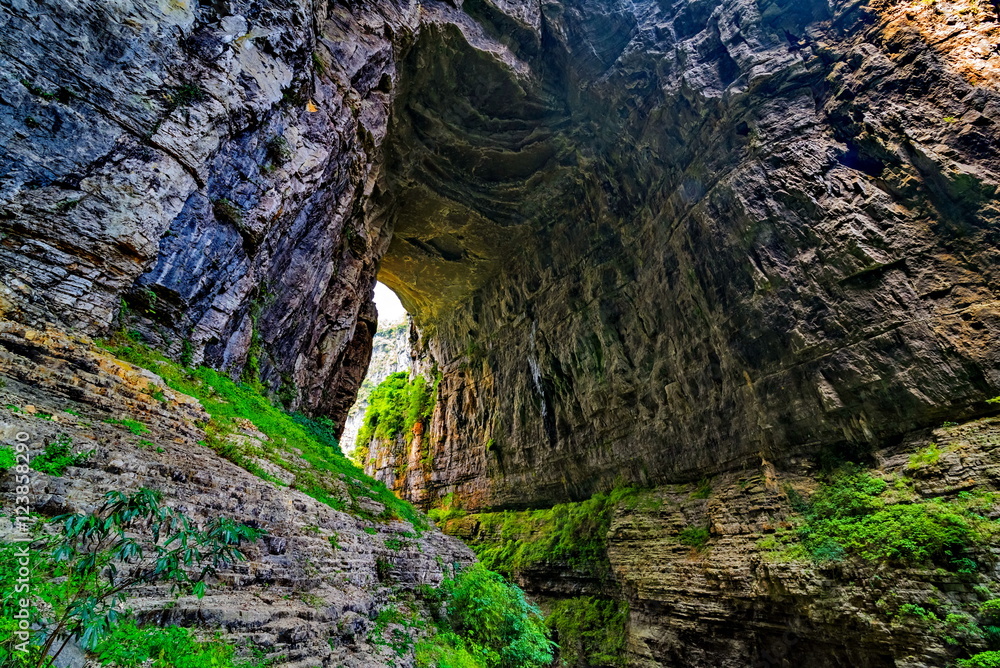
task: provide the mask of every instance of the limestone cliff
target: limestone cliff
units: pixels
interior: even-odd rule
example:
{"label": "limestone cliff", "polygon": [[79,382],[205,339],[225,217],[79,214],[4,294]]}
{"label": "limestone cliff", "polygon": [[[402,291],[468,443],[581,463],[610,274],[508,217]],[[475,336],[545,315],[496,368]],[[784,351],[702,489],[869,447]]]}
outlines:
{"label": "limestone cliff", "polygon": [[580,498],[618,479],[649,483],[725,469],[762,454],[774,460],[819,448],[877,445],[949,416],[977,414],[998,388],[992,300],[997,183],[995,11],[964,0],[927,5],[749,1],[609,4],[596,2],[319,4],[271,0],[263,3],[3,3],[2,228],[3,299],[9,317],[101,332],[118,316],[162,348],[233,372],[257,374],[290,405],[342,420],[361,381],[375,324],[369,298],[376,271],[401,295],[423,333],[422,348],[446,373],[431,439],[436,450],[433,498],[453,490],[488,507]]}
{"label": "limestone cliff", "polygon": [[[932,665],[946,654],[930,637],[887,641],[897,630],[869,620],[874,601],[851,603],[855,573],[761,566],[757,502],[780,522],[789,505],[770,478],[807,487],[819,456],[861,459],[922,439],[932,427],[986,415],[1000,390],[997,303],[1000,76],[997,6],[965,0],[908,1],[798,0],[511,0],[328,2],[269,0],[79,2],[0,0],[0,315],[12,322],[8,362],[16,406],[58,365],[28,343],[47,327],[92,336],[120,330],[186,363],[199,362],[263,384],[284,406],[342,423],[365,373],[377,324],[371,296],[376,276],[396,290],[415,319],[417,370],[435,375],[433,413],[414,435],[375,455],[392,486],[421,504],[459,503],[467,511],[546,507],[626,485],[652,488],[669,511],[615,515],[608,554],[621,590],[597,593],[632,601],[629,655],[636,665],[743,665],[748,652],[775,666],[796,661],[767,649],[781,624],[817,665]],[[673,531],[680,518],[709,518],[719,569],[654,540]],[[104,406],[104,362],[87,357],[58,381],[96,406]],[[705,476],[716,476],[732,521],[670,495]],[[760,470],[760,496],[736,503],[739,472]],[[561,596],[587,584],[552,569],[543,581]],[[145,476],[152,453],[101,465]],[[929,574],[919,567],[911,582],[895,570],[888,577],[893,587],[926,587]],[[851,623],[853,655],[823,640]],[[177,425],[185,456],[199,456],[182,419]],[[310,636],[303,662],[323,653],[319,637]],[[816,599],[827,585],[837,590],[829,611]],[[630,546],[630,521],[652,528]],[[441,554],[469,555],[438,536]],[[974,469],[985,488],[995,486],[987,469]],[[719,635],[718,645],[698,645],[705,633]]]}
{"label": "limestone cliff", "polygon": [[[597,537],[598,549],[559,555],[551,549],[541,558],[510,557],[543,538],[560,520],[530,512],[466,514],[454,509],[445,527],[474,545],[488,563],[511,571],[548,609],[558,609],[562,601],[580,610],[598,601],[622,602],[626,615],[614,627],[619,636],[595,645],[604,625],[564,630],[558,640],[570,650],[573,666],[708,667],[909,668],[956,665],[956,659],[986,647],[984,634],[960,628],[978,616],[981,604],[996,595],[998,582],[996,536],[967,554],[979,562],[978,568],[932,568],[830,555],[820,560],[792,551],[802,533],[803,501],[817,494],[816,466],[804,459],[781,471],[767,460],[693,484],[660,486],[639,492],[623,493],[604,507],[591,503],[576,525],[578,537],[599,514],[606,513],[605,533]],[[1000,512],[995,504],[1000,458],[1000,423],[995,418],[937,429],[931,434],[876,453],[875,475],[892,481],[901,508],[920,507],[924,503],[946,503],[955,508],[969,501],[995,525]],[[919,540],[914,532],[894,538]]]}
{"label": "limestone cliff", "polygon": [[[694,479],[765,458],[778,464],[825,449],[856,451],[888,444],[917,429],[984,412],[984,400],[999,393],[996,307],[998,142],[997,16],[992,8],[960,2],[916,3],[726,3],[542,4],[539,33],[521,32],[485,6],[478,10],[539,69],[537,97],[505,105],[513,93],[478,89],[459,66],[441,72],[422,65],[412,76],[460,82],[467,109],[441,120],[433,98],[408,103],[394,117],[411,172],[425,184],[400,186],[400,193],[440,192],[511,230],[512,254],[473,295],[445,315],[421,320],[422,295],[411,298],[422,330],[421,350],[445,372],[438,411],[429,430],[434,466],[424,493],[433,498],[455,491],[472,507],[521,507],[582,498],[620,482],[642,484]],[[419,229],[411,213],[400,212],[382,278],[406,291],[422,283],[404,272],[431,252],[404,245]],[[473,277],[484,252],[467,244],[468,256],[436,261]]]}
{"label": "limestone cliff", "polygon": [[409,340],[410,324],[407,318],[405,321],[380,326],[373,337],[371,358],[365,378],[359,390],[357,400],[348,412],[340,444],[346,453],[355,449],[355,441],[363,420],[368,403],[368,396],[385,378],[394,373],[408,371],[411,365]]}
{"label": "limestone cliff", "polygon": [[[386,521],[386,508],[353,480],[324,469],[323,495],[301,483],[301,472],[318,468],[301,453],[283,452],[284,468],[258,458],[256,475],[205,446],[211,441],[209,415],[196,399],[171,389],[158,375],[114,357],[85,337],[0,321],[0,406],[0,442],[11,444],[18,433],[28,433],[32,459],[60,440],[70,443],[73,452],[91,452],[88,458],[58,476],[31,470],[31,509],[42,517],[92,510],[109,490],[132,492],[142,487],[163,491],[164,501],[196,520],[223,515],[269,531],[265,539],[246,548],[248,560],[226,569],[213,579],[204,598],[173,595],[168,586],[147,587],[127,603],[148,621],[221,631],[227,640],[262,651],[271,665],[292,668],[348,666],[356,667],[413,666],[412,650],[402,659],[385,639],[397,627],[379,628],[375,618],[423,585],[433,586],[474,557],[459,541],[400,520]],[[231,444],[249,452],[279,448],[281,444],[260,432],[252,421],[243,418],[240,430],[229,437]],[[5,517],[12,513],[16,484],[13,472],[0,471],[0,490]],[[11,532],[8,519],[0,527],[0,539]],[[69,667],[82,668],[83,662],[69,662]]]}

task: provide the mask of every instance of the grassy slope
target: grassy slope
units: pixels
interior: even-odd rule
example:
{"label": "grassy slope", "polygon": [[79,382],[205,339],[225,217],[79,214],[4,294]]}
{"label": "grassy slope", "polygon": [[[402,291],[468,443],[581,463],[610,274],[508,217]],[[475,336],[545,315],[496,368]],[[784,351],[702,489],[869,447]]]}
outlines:
{"label": "grassy slope", "polygon": [[[293,487],[336,509],[369,519],[386,521],[400,519],[411,523],[419,532],[428,526],[426,518],[410,504],[398,498],[383,484],[369,477],[343,455],[328,423],[288,413],[274,406],[263,394],[260,387],[251,383],[237,383],[224,374],[206,367],[186,368],[146,346],[127,337],[120,335],[100,345],[120,358],[159,374],[171,388],[198,399],[212,419],[205,427],[207,438],[203,443],[231,461],[276,484],[283,484],[266,473],[256,461],[264,459],[295,475]],[[240,419],[248,420],[270,440],[259,447],[250,447],[230,437],[239,431]],[[374,515],[358,502],[363,496],[385,506],[383,513]]]}

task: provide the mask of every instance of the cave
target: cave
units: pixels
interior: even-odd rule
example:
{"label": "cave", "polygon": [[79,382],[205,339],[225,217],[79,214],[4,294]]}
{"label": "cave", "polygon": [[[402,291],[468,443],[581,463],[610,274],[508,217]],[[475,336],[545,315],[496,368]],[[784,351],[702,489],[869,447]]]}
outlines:
{"label": "cave", "polygon": [[[1000,73],[991,57],[1000,27],[992,9],[967,0],[928,3],[759,0],[336,1],[126,2],[0,2],[0,405],[0,466],[23,432],[35,469],[0,468],[3,509],[26,507],[15,476],[30,476],[31,511],[48,521],[66,512],[101,514],[106,492],[152,490],[199,526],[230,516],[247,528],[245,561],[213,572],[207,600],[186,594],[167,605],[152,588],[135,592],[135,623],[247,657],[255,650],[276,666],[375,666],[538,668],[808,666],[986,666],[996,659],[996,517],[1000,320],[997,315]],[[475,614],[459,616],[464,586],[501,591],[523,635],[483,641]],[[380,373],[392,386],[364,380],[387,328],[374,296],[378,282],[395,292],[407,313]],[[94,660],[99,649],[68,633],[65,645]],[[361,433],[354,464],[337,447]],[[187,636],[199,624],[226,637]],[[530,660],[503,653],[531,645]],[[13,548],[4,523],[0,549]]]}

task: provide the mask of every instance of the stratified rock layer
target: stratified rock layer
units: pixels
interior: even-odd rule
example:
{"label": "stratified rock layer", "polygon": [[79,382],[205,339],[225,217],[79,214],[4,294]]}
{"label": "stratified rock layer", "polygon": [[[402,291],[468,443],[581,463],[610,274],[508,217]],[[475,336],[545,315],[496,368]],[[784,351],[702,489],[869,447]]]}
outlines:
{"label": "stratified rock layer", "polygon": [[0,218],[3,308],[9,317],[99,332],[118,320],[172,353],[261,378],[291,406],[342,420],[363,377],[375,324],[370,302],[376,270],[399,292],[424,334],[424,353],[446,373],[431,436],[435,468],[420,487],[430,500],[452,490],[483,506],[522,505],[583,496],[614,481],[657,482],[722,470],[761,454],[774,460],[821,447],[880,444],[945,417],[975,414],[998,389],[995,302],[998,101],[995,9],[958,0],[925,5],[763,1],[609,3],[580,0],[528,4],[384,2],[357,6],[280,0],[192,5],[137,0],[126,5],[3,2]]}
{"label": "stratified rock layer", "polygon": [[[516,572],[517,579],[542,605],[588,595],[628,602],[627,640],[622,665],[645,668],[676,667],[926,668],[955,665],[956,660],[987,649],[983,633],[965,634],[948,618],[972,621],[984,601],[995,597],[1000,579],[997,545],[984,544],[971,553],[977,565],[963,573],[919,564],[866,561],[846,555],[822,561],[781,547],[794,544],[802,525],[802,504],[818,490],[817,471],[809,461],[794,461],[788,469],[760,460],[741,469],[696,483],[661,486],[628,496],[614,507],[600,560],[608,562],[611,573],[551,557]],[[987,500],[1000,486],[1000,420],[993,418],[943,428],[899,446],[876,453],[872,475],[912,484],[915,503],[932,497],[946,504],[973,490]],[[489,513],[448,520],[446,530],[484,548],[504,553]],[[707,528],[703,544],[692,546],[683,532]],[[930,442],[939,454],[922,462],[912,456]],[[984,514],[993,523],[1000,515],[994,500]],[[594,668],[608,664],[580,661],[574,668]],[[518,546],[506,545],[508,555]]]}
{"label": "stratified rock layer", "polygon": [[[375,630],[375,615],[421,585],[434,585],[474,559],[467,547],[433,529],[419,534],[408,523],[371,521],[331,508],[298,490],[272,483],[239,467],[199,443],[207,438],[200,426],[210,418],[197,401],[167,387],[157,375],[112,357],[87,339],[0,321],[0,412],[0,441],[9,445],[20,431],[28,433],[33,458],[59,435],[70,437],[75,452],[93,451],[87,461],[58,477],[30,471],[31,510],[43,516],[91,510],[100,504],[103,493],[114,490],[132,492],[144,487],[162,491],[164,501],[199,522],[222,515],[269,531],[263,541],[246,546],[247,560],[221,572],[202,600],[188,595],[176,599],[166,587],[146,587],[127,603],[141,616],[153,621],[222,631],[227,641],[260,649],[278,666],[290,668],[338,667],[369,668],[413,666],[412,652],[400,658]],[[10,512],[15,496],[15,477],[12,472],[0,475],[0,506]],[[128,420],[146,430],[140,436],[107,420]],[[249,423],[238,439],[267,439]],[[366,499],[367,509],[377,514],[382,507]],[[271,466],[272,473],[282,478],[283,470]],[[0,535],[11,532],[7,521]]]}
{"label": "stratified rock layer", "polygon": [[[538,96],[504,107],[467,81],[461,98],[468,109],[440,119],[425,108],[442,87],[430,88],[398,111],[394,127],[423,182],[400,190],[406,196],[427,187],[511,228],[517,252],[462,305],[425,323],[422,351],[444,371],[439,407],[429,433],[434,471],[415,471],[422,502],[456,491],[469,507],[520,507],[582,498],[620,482],[646,484],[696,478],[762,457],[777,462],[826,449],[863,450],[893,442],[914,429],[984,412],[984,400],[1000,393],[996,294],[1000,95],[992,43],[1000,32],[995,12],[959,2],[934,4],[778,3],[732,0],[720,3],[544,4],[538,40],[478,4],[479,17],[506,33],[520,35],[517,47],[538,74]],[[417,222],[401,214],[384,267],[396,271],[399,248]],[[470,247],[468,262],[451,252],[453,271],[466,264],[471,276],[482,253]],[[444,78],[461,82],[465,60],[455,60]],[[543,167],[524,164],[550,147]],[[444,239],[440,215],[432,233]],[[514,167],[532,172],[522,181]]]}

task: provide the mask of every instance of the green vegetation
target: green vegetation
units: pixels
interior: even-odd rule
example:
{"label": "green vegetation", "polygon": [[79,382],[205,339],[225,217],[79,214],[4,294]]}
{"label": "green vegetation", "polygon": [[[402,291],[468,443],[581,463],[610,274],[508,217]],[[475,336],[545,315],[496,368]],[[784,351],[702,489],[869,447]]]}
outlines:
{"label": "green vegetation", "polygon": [[217,198],[212,201],[214,215],[219,221],[228,223],[237,226],[242,224],[244,216],[244,211],[235,203],[227,198]]}
{"label": "green vegetation", "polygon": [[68,435],[59,434],[54,440],[46,445],[42,453],[31,459],[30,466],[35,470],[53,476],[62,476],[69,466],[78,466],[91,456],[92,451],[83,452],[76,454],[72,454],[72,440]]}
{"label": "green vegetation", "polygon": [[149,429],[139,421],[128,419],[108,419],[103,421],[108,424],[123,426],[134,435],[138,436],[149,433]]}
{"label": "green vegetation", "polygon": [[446,580],[437,590],[428,590],[426,594],[435,616],[437,633],[416,643],[416,660],[418,668],[542,668],[552,663],[555,646],[547,637],[545,626],[539,611],[527,601],[523,591],[497,574],[478,564],[463,571],[453,580]]}
{"label": "green vegetation", "polygon": [[958,645],[967,644],[969,641],[984,635],[984,631],[979,626],[973,617],[965,613],[949,613],[944,620],[945,634],[943,637],[946,643],[952,645]]}
{"label": "green vegetation", "polygon": [[493,513],[480,515],[481,534],[486,540],[472,547],[486,567],[508,575],[545,562],[563,562],[574,568],[598,577],[606,577],[610,571],[606,553],[606,539],[610,526],[612,511],[617,503],[634,495],[632,489],[621,489],[608,493],[600,493],[583,502],[559,504],[548,509],[530,511]]}
{"label": "green vegetation", "polygon": [[279,134],[274,136],[267,142],[266,147],[267,158],[275,165],[283,165],[290,161],[293,156],[292,147],[284,136]]}
{"label": "green vegetation", "polygon": [[847,467],[832,476],[811,501],[806,523],[798,533],[810,555],[818,559],[834,559],[843,554],[852,554],[866,560],[884,561],[901,565],[917,565],[931,563],[952,570],[969,572],[976,567],[966,555],[969,549],[987,539],[992,531],[989,523],[978,513],[977,500],[972,494],[956,502],[941,499],[919,500],[911,499],[907,488],[890,488],[886,481],[856,467]]}
{"label": "green vegetation", "polygon": [[187,83],[170,88],[165,94],[170,110],[190,106],[197,102],[203,102],[207,97],[205,92],[198,84]]}
{"label": "green vegetation", "polygon": [[989,542],[997,527],[983,516],[993,503],[996,494],[963,492],[954,499],[917,497],[907,479],[903,478],[887,481],[855,465],[847,465],[830,474],[806,505],[797,529],[781,532],[761,542],[761,547],[772,551],[770,557],[780,559],[810,558],[820,561],[837,561],[850,556],[864,560],[899,566],[935,566],[962,573],[972,573],[978,568],[970,555],[974,549]]}
{"label": "green vegetation", "polygon": [[428,513],[428,517],[437,523],[444,523],[450,520],[465,517],[468,513],[461,508],[461,502],[454,493],[449,493],[439,500],[439,507],[431,509]]}
{"label": "green vegetation", "polygon": [[179,361],[182,367],[190,367],[193,365],[194,353],[194,347],[192,343],[189,339],[184,339],[181,343],[181,351],[179,357]]}
{"label": "green vegetation", "polygon": [[397,552],[412,546],[414,544],[405,538],[390,537],[385,540],[385,545],[387,549]]}
{"label": "green vegetation", "polygon": [[[206,437],[204,444],[238,465],[276,484],[280,484],[255,462],[264,459],[295,475],[293,487],[332,507],[366,518],[383,520],[402,519],[411,523],[419,530],[426,528],[427,520],[413,506],[397,497],[383,484],[368,477],[341,453],[331,422],[286,413],[272,404],[261,392],[259,387],[237,383],[224,374],[206,367],[196,369],[184,368],[148,347],[120,334],[114,341],[103,343],[104,347],[121,358],[159,374],[170,388],[198,399],[212,419],[205,427]],[[236,421],[240,419],[247,419],[270,440],[259,445],[249,445],[247,439],[238,440],[231,437],[239,431]],[[376,518],[357,502],[363,496],[383,504],[385,511]]]}
{"label": "green vegetation", "polygon": [[[264,532],[219,516],[200,528],[179,511],[160,505],[160,494],[145,488],[135,493],[109,492],[99,508],[88,514],[67,514],[48,521],[57,531],[37,533],[29,557],[21,557],[22,543],[0,543],[0,666],[49,668],[72,636],[87,651],[100,651],[129,618],[124,605],[133,591],[159,582],[202,596],[206,589],[205,578],[223,567],[245,559],[239,548],[242,542],[257,540]],[[18,629],[17,620],[25,590],[19,586],[19,568],[30,558],[33,579],[28,617],[40,625],[37,629]],[[17,651],[19,644],[28,651]]]}
{"label": "green vegetation", "polygon": [[979,606],[979,611],[981,615],[993,622],[1000,622],[1000,599],[992,599],[984,602]]}
{"label": "green vegetation", "polygon": [[691,497],[697,499],[707,499],[711,494],[712,489],[710,480],[708,478],[704,478],[699,482],[698,486],[694,492],[692,492]]}
{"label": "green vegetation", "polygon": [[41,98],[49,101],[57,99],[60,95],[58,93],[48,92],[26,79],[21,79],[20,82],[30,93]]}
{"label": "green vegetation", "polygon": [[587,597],[579,597],[562,600],[554,604],[545,624],[554,632],[554,638],[559,646],[559,658],[562,665],[575,666],[580,665],[624,667],[628,662],[625,654],[626,628],[629,610],[626,602]]}
{"label": "green vegetation", "polygon": [[17,455],[11,446],[0,446],[0,474],[14,467],[17,462]]}
{"label": "green vegetation", "polygon": [[109,635],[93,652],[100,665],[116,668],[263,668],[270,663],[258,660],[240,661],[235,659],[236,648],[220,639],[218,635],[207,641],[199,641],[189,629],[174,626],[163,628],[150,626],[140,627],[130,620],[123,623],[112,631]]}
{"label": "green vegetation", "polygon": [[82,198],[71,199],[67,198],[56,203],[55,206],[56,211],[63,213],[70,211],[80,204]]}
{"label": "green vegetation", "polygon": [[989,651],[979,653],[967,659],[958,661],[959,668],[1000,668],[1000,651]]}
{"label": "green vegetation", "polygon": [[381,609],[374,619],[374,625],[367,638],[370,643],[376,646],[385,646],[391,648],[397,656],[402,657],[410,653],[414,645],[413,630],[422,630],[425,625],[420,616],[415,613],[405,614],[395,607],[391,606]]}
{"label": "green vegetation", "polygon": [[710,533],[708,529],[704,527],[695,527],[691,526],[682,530],[679,535],[679,539],[682,544],[699,549],[705,546],[708,542],[710,537]]}
{"label": "green vegetation", "polygon": [[934,612],[919,605],[907,603],[900,606],[895,615],[897,619],[911,617],[927,621],[937,621],[938,617]]}
{"label": "green vegetation", "polygon": [[908,464],[908,468],[915,469],[933,465],[937,463],[942,452],[937,444],[932,443],[911,456]]}
{"label": "green vegetation", "polygon": [[359,430],[357,442],[361,444],[367,444],[374,438],[384,442],[392,441],[399,433],[410,434],[417,422],[426,422],[432,415],[437,394],[438,378],[430,385],[423,376],[418,375],[411,381],[407,372],[398,372],[390,375],[375,388],[370,395],[362,426]]}
{"label": "green vegetation", "polygon": [[163,403],[167,403],[167,399],[164,391],[152,383],[148,383],[146,393],[157,401]]}

